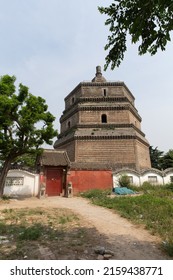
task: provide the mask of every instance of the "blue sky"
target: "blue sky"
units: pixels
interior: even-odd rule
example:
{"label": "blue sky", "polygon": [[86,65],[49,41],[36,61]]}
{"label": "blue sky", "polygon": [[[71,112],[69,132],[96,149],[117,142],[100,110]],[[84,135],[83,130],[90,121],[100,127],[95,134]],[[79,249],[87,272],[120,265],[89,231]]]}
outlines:
{"label": "blue sky", "polygon": [[[108,5],[112,1],[96,0],[89,1],[79,0],[29,0],[25,1],[21,0],[0,0],[0,76],[7,74],[17,76],[17,82],[28,86],[32,94],[42,96],[46,101],[52,114],[56,116],[55,128],[59,128],[59,119],[64,109],[64,98],[78,83],[84,80],[91,80],[95,74],[95,67],[98,65],[104,66],[106,53],[103,48],[106,43],[108,32],[108,28],[104,25],[105,17],[99,13],[97,7]],[[156,56],[144,55],[146,56],[138,56],[137,51],[137,46],[129,43],[125,58],[121,66],[113,71],[109,69],[103,74],[107,80],[124,81],[127,86],[132,92],[136,99],[135,104],[139,113],[142,118],[142,129],[151,145],[165,151],[173,148],[173,131],[172,127],[173,117],[173,81],[172,77],[173,57],[173,43],[169,43],[165,52],[159,51]]]}

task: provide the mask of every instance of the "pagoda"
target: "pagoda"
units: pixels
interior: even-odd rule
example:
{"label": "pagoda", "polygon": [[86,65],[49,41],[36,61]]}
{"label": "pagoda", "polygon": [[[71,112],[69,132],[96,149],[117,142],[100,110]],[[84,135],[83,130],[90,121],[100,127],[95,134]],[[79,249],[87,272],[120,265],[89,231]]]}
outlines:
{"label": "pagoda", "polygon": [[65,97],[65,109],[60,119],[60,133],[54,145],[55,149],[66,151],[73,166],[77,168],[91,169],[94,167],[96,168],[118,170],[116,169],[127,168],[139,171],[151,167],[149,151],[149,144],[144,135],[141,129],[141,118],[135,106],[135,98],[124,82],[112,82],[108,81],[103,77],[100,66],[97,66],[95,77],[89,82],[81,82]]}

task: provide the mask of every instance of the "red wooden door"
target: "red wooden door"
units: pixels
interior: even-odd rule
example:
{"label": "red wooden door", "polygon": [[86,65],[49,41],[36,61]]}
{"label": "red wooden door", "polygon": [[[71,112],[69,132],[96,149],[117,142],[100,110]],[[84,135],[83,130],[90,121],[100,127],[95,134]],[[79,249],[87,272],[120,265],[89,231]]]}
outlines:
{"label": "red wooden door", "polygon": [[46,188],[46,194],[49,196],[55,196],[60,195],[60,194],[62,191],[62,170],[60,169],[54,169],[49,168],[47,169]]}

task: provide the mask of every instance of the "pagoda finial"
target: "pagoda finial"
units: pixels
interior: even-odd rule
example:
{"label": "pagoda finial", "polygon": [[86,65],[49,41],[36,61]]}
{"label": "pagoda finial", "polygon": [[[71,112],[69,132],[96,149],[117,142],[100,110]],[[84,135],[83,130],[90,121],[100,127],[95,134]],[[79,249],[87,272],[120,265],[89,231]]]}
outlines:
{"label": "pagoda finial", "polygon": [[96,73],[95,78],[91,81],[94,82],[106,82],[106,79],[102,76],[101,67],[102,66],[96,66]]}
{"label": "pagoda finial", "polygon": [[101,66],[96,66],[96,76],[101,75],[102,77]]}

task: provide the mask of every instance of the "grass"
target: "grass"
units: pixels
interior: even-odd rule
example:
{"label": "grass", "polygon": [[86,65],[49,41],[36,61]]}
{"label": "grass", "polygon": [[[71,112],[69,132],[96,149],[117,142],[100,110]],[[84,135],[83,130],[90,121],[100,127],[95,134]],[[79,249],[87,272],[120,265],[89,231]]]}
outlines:
{"label": "grass", "polygon": [[7,201],[5,200],[10,200],[10,197],[6,195],[3,195],[1,198],[1,199]]}
{"label": "grass", "polygon": [[[30,259],[37,259],[34,252],[36,252],[36,247],[38,250],[38,245],[35,244],[41,244],[52,248],[58,250],[58,241],[67,240],[71,238],[71,231],[74,227],[78,233],[79,222],[79,218],[75,214],[68,210],[60,209],[48,209],[38,208],[30,209],[26,208],[24,209],[5,209],[0,211],[0,259],[22,259],[27,254]],[[7,243],[3,243],[3,240],[7,241]],[[57,244],[53,244],[56,240]]]}
{"label": "grass", "polygon": [[146,183],[141,187],[132,187],[130,188],[139,192],[143,195],[137,196],[121,196],[109,197],[110,191],[91,190],[82,194],[82,196],[91,200],[94,204],[118,211],[122,216],[130,220],[135,223],[145,225],[148,230],[154,235],[158,235],[162,238],[164,250],[171,256],[173,256],[173,184],[162,186],[153,186],[147,183]]}

